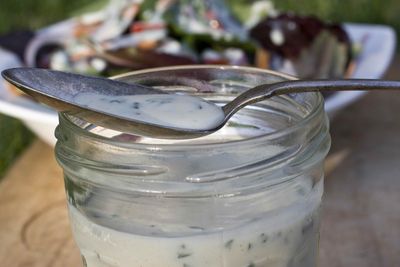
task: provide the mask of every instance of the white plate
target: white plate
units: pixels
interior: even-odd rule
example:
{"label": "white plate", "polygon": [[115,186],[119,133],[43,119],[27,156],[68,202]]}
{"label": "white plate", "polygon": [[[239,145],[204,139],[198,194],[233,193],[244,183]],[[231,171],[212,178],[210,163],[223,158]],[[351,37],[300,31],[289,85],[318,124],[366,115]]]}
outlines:
{"label": "white plate", "polygon": [[[396,36],[394,30],[387,26],[379,25],[357,24],[346,24],[345,29],[349,34],[353,42],[362,43],[362,51],[358,59],[357,66],[352,78],[369,78],[373,79],[382,77],[389,66],[395,51],[396,41]],[[13,95],[5,88],[4,83],[0,81],[0,112],[13,117],[20,119],[35,133],[42,139],[49,144],[53,146],[56,141],[54,134],[54,130],[58,123],[58,117],[56,112],[46,107],[26,98]],[[331,118],[341,109],[363,96],[367,92],[355,91],[349,92],[339,92],[332,95],[326,100],[325,107],[328,114]],[[11,53],[0,49],[0,71],[7,68],[20,66],[21,64],[17,57]],[[57,38],[65,27],[64,22],[50,27],[51,31],[42,31],[43,36],[46,32],[57,33]],[[34,42],[41,42],[37,38]]]}
{"label": "white plate", "polygon": [[[362,43],[362,50],[357,60],[356,68],[351,78],[362,78],[375,79],[382,78],[388,68],[389,67],[394,55],[396,47],[396,33],[390,26],[380,25],[356,24],[349,23],[345,24],[345,29],[349,35],[353,43]],[[338,92],[329,97],[325,103],[325,108],[331,118],[341,109],[357,100],[367,93],[366,91],[352,91],[348,92]]]}

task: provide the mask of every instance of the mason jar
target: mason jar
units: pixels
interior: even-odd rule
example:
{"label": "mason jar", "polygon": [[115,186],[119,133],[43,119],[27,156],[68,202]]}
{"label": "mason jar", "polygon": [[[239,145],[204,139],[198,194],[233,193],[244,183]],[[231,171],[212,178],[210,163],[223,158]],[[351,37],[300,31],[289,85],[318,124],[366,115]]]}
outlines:
{"label": "mason jar", "polygon": [[[307,267],[316,266],[318,250],[320,205],[323,192],[323,162],[330,145],[327,116],[324,111],[323,98],[319,93],[302,93],[274,97],[268,100],[245,107],[230,119],[225,127],[213,134],[201,138],[184,140],[164,140],[132,135],[97,126],[67,114],[60,113],[60,123],[56,131],[56,156],[63,169],[71,224],[75,240],[80,250],[84,266],[91,267]],[[119,81],[139,83],[178,93],[195,95],[223,105],[245,90],[263,83],[273,83],[294,78],[285,75],[255,68],[220,66],[183,66],[143,70],[116,77]]]}

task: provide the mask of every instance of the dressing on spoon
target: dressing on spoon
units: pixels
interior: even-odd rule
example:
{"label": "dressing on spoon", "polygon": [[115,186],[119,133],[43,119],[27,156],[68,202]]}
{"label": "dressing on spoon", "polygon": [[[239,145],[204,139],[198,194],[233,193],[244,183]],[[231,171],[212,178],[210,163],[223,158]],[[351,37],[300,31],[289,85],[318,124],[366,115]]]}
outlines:
{"label": "dressing on spoon", "polygon": [[95,110],[104,111],[110,114],[114,114],[129,120],[135,120],[153,124],[176,128],[198,130],[206,130],[213,129],[223,122],[225,115],[221,108],[213,103],[205,100],[201,98],[187,95],[177,94],[157,94],[135,95],[123,95],[117,96],[107,95],[103,95],[95,93],[82,93],[77,94],[74,98],[75,102],[81,105]]}

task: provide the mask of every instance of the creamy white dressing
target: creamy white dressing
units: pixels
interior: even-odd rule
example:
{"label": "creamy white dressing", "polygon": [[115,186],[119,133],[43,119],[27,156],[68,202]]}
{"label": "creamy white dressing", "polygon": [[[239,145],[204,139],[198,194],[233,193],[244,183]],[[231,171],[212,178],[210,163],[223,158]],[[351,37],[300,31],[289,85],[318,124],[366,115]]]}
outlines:
{"label": "creamy white dressing", "polygon": [[317,230],[318,228],[315,213],[293,210],[272,224],[270,218],[265,218],[232,230],[213,233],[178,237],[168,237],[132,234],[119,231],[96,224],[80,214],[76,209],[70,206],[70,215],[75,238],[88,267],[130,267],[134,266],[153,267],[180,267],[184,266],[199,267],[290,267],[310,267],[315,259],[317,253],[315,249],[318,238]]}
{"label": "creamy white dressing", "polygon": [[[322,190],[322,182],[312,185],[309,177],[298,177],[297,190],[290,190],[277,199],[280,206],[279,212],[272,211],[237,224],[224,229],[210,231],[206,228],[183,225],[165,225],[141,220],[143,215],[138,211],[136,220],[128,229],[124,230],[118,225],[119,215],[113,215],[116,224],[99,214],[90,219],[70,204],[69,206],[70,218],[74,235],[87,267],[226,267],[307,267],[314,266],[318,243],[318,213]],[[196,216],[197,212],[194,206],[192,213],[183,215],[181,210],[172,209],[171,213],[176,212],[175,216]],[[243,207],[232,205],[227,206],[239,213]],[[167,234],[171,231],[183,234],[177,236]],[[96,202],[96,196],[92,196],[88,203]],[[272,208],[278,203],[264,202]],[[297,204],[291,206],[293,199],[297,199]],[[129,212],[130,206],[127,202],[126,212]],[[248,210],[256,208],[249,205]],[[105,211],[110,208],[105,205]],[[154,212],[158,211],[155,206]],[[111,208],[115,212],[115,208]]]}
{"label": "creamy white dressing", "polygon": [[224,113],[220,107],[199,97],[177,94],[157,94],[135,95],[126,95],[118,96],[102,95],[95,93],[80,93],[75,96],[75,102],[88,107],[122,117],[162,126],[179,128],[183,129],[204,130],[212,129],[218,126],[224,119]]}
{"label": "creamy white dressing", "polygon": [[70,214],[74,235],[83,257],[88,267],[216,267],[311,267],[315,261],[318,241],[318,222],[317,217],[318,207],[299,209],[292,208],[283,214],[272,218],[265,217],[233,229],[211,233],[189,235],[178,237],[170,237],[153,235],[149,233],[134,234],[120,231],[99,225],[85,217],[74,207],[70,206]]}

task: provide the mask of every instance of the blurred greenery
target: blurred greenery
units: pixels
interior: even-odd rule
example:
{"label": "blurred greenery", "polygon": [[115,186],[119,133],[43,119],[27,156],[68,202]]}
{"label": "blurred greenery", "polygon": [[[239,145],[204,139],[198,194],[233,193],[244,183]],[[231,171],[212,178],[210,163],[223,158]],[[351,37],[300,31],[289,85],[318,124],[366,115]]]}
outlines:
{"label": "blurred greenery", "polygon": [[[399,0],[350,0],[346,1],[340,0],[275,0],[274,3],[279,10],[290,10],[302,14],[314,14],[324,19],[335,21],[361,22],[370,23],[380,23],[392,25],[400,33],[400,7]],[[35,0],[0,0],[0,33],[2,33],[20,28],[38,28],[48,24],[53,23],[74,14],[79,10],[82,11],[91,9],[95,6],[101,5],[108,0],[43,0],[39,1]],[[236,13],[242,17],[246,16],[248,8],[250,3],[255,2],[255,0],[224,0],[232,5]]]}
{"label": "blurred greenery", "polygon": [[30,143],[33,138],[33,134],[25,128],[21,122],[17,120],[10,117],[1,115],[0,118],[0,178],[2,177],[7,167],[24,148]]}
{"label": "blurred greenery", "polygon": [[[313,14],[325,20],[336,22],[350,22],[369,23],[386,24],[394,27],[398,35],[400,35],[400,4],[399,0],[349,0],[345,1],[341,0],[274,0],[274,4],[278,10],[287,11],[292,11],[298,14],[307,15]],[[234,12],[242,19],[248,15],[250,3],[254,2],[254,0],[225,0],[229,3],[233,4]]]}
{"label": "blurred greenery", "polygon": [[[314,14],[323,19],[340,22],[344,21],[349,22],[379,23],[391,25],[395,28],[398,34],[400,33],[400,7],[399,0],[350,0],[346,1],[336,0],[274,0],[276,7],[281,10],[290,10],[304,15]],[[72,15],[86,11],[102,4],[108,0],[39,0],[0,0],[0,34],[19,29],[36,29],[66,18]],[[12,162],[15,157],[32,139],[32,134],[17,120],[4,116],[0,115],[0,177],[4,174],[5,168]],[[254,0],[224,0],[233,5],[234,12],[241,18],[248,16],[249,5]]]}
{"label": "blurred greenery", "polygon": [[89,0],[11,0],[0,0],[0,34],[12,30],[24,28],[36,29],[58,21],[69,16],[74,11],[95,1]]}

